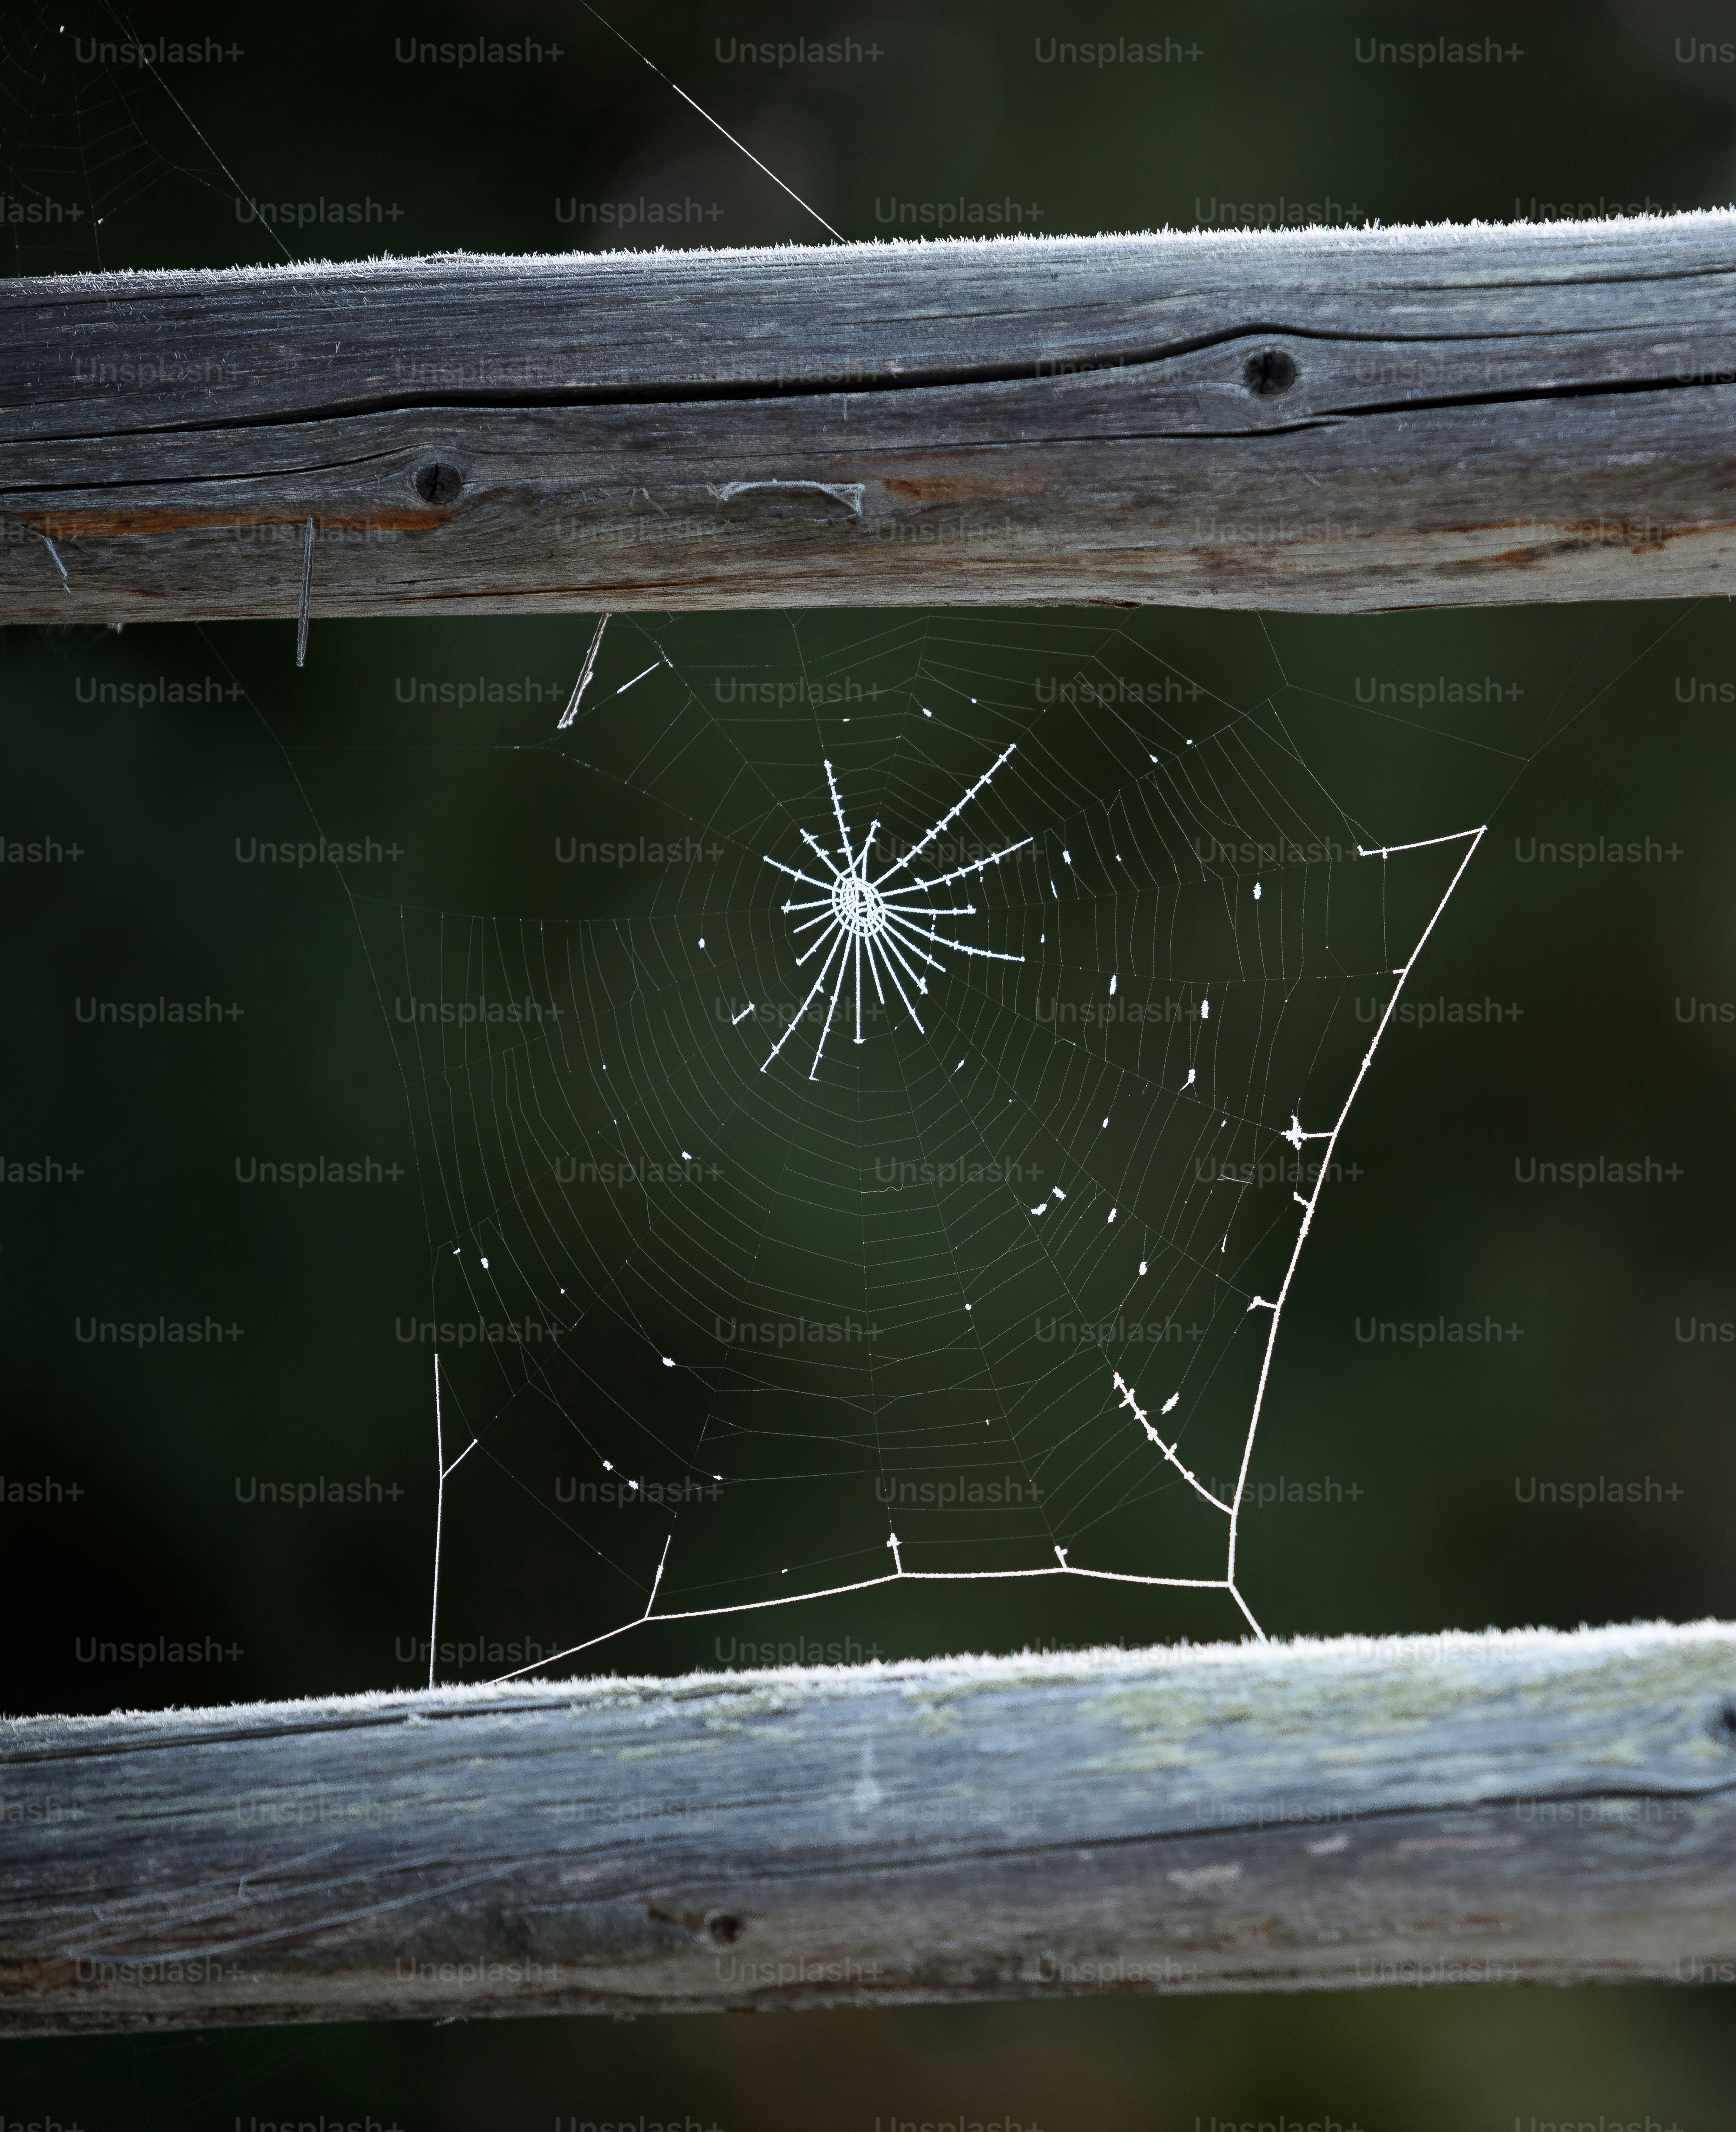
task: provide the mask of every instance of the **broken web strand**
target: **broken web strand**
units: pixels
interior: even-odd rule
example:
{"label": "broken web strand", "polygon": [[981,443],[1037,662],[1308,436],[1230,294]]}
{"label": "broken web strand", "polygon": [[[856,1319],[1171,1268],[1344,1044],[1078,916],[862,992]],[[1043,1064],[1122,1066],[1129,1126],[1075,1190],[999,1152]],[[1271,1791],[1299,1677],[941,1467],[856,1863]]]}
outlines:
{"label": "broken web strand", "polygon": [[571,695],[556,727],[557,732],[569,729],[578,717],[584,697],[592,678],[610,616],[605,612],[600,617]]}
{"label": "broken web strand", "polygon": [[430,1615],[429,1688],[435,1686],[435,1670],[438,1642],[438,1620],[445,1484],[451,1473],[477,1446],[475,1438],[449,1467],[445,1460],[440,1357],[437,1352],[434,1360],[437,1465],[437,1487],[433,1587]]}

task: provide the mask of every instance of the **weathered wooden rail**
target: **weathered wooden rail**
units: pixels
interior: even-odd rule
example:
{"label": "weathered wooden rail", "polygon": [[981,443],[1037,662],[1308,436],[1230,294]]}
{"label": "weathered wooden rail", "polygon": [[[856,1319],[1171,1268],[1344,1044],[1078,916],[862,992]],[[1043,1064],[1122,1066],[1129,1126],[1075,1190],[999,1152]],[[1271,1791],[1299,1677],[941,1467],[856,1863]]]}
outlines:
{"label": "weathered wooden rail", "polygon": [[540,1683],[95,1719],[24,1718],[0,1728],[0,2032],[13,2034],[383,2017],[788,2007],[1076,1994],[1477,1982],[1736,1979],[1736,1625],[957,1660],[894,1667]]}
{"label": "weathered wooden rail", "polygon": [[344,266],[108,276],[0,283],[0,618],[103,621],[296,616],[309,523],[315,616],[920,603],[1147,602],[1334,611],[1728,592],[1736,571],[1736,214],[1721,212],[1590,224],[1222,233],[507,259],[447,257]]}

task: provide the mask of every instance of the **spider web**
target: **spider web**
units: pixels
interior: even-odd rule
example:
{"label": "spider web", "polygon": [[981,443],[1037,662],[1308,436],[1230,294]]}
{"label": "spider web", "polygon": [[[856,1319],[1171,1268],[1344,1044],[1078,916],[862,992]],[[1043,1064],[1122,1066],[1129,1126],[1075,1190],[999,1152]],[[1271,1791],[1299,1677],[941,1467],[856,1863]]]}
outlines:
{"label": "spider web", "polygon": [[[1337,1139],[1407,977],[1482,834],[1449,824],[1389,840],[1327,788],[1357,774],[1344,733],[1282,691],[1240,704],[1167,660],[1161,617],[1110,623],[935,616],[615,619],[582,699],[529,758],[554,785],[561,816],[549,907],[531,915],[362,905],[371,955],[409,1096],[430,1231],[429,1304],[398,1335],[432,1352],[441,1484],[433,1654],[451,1621],[486,1625],[535,1553],[541,1609],[567,1631],[517,1671],[589,1650],[644,1623],[738,1613],[898,1582],[1072,1577],[1213,1592],[1259,1632],[1236,1583],[1241,1501],[1291,1283],[1337,1168]],[[918,908],[868,982],[860,897],[868,823],[885,886]],[[1373,1031],[1352,1009],[1356,988],[1385,1003]]]}

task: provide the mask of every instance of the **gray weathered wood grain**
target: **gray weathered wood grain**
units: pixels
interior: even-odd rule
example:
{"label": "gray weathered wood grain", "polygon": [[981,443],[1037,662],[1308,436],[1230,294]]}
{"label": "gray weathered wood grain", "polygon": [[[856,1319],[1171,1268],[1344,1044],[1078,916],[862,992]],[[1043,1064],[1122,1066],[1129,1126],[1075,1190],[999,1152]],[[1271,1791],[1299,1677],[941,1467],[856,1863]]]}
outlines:
{"label": "gray weathered wood grain", "polygon": [[1335,611],[1727,592],[1736,565],[1736,214],[1589,224],[1229,233],[500,259],[448,257],[362,265],[17,280],[0,286],[0,617],[43,621],[290,617],[296,611],[303,521],[315,521],[315,616],[920,603],[1145,602]]}
{"label": "gray weathered wood grain", "polygon": [[97,1719],[25,1718],[0,1726],[0,2032],[17,2034],[395,2016],[768,2007],[1123,1992],[1539,1980],[1736,1980],[1736,1626],[1692,1627],[949,1661],[863,1669],[538,1683]]}

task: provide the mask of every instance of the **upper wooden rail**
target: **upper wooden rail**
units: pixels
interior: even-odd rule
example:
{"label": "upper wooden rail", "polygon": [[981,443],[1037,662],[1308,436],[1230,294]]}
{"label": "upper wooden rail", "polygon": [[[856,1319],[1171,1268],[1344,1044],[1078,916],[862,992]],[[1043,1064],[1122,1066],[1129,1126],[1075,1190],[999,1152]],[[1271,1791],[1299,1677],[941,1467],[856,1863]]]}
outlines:
{"label": "upper wooden rail", "polygon": [[1597,223],[1162,235],[503,259],[450,256],[339,266],[99,276],[0,283],[0,618],[37,621],[266,617],[296,614],[310,521],[315,616],[919,603],[1146,602],[1339,611],[1728,591],[1736,567],[1736,214],[1723,211]]}
{"label": "upper wooden rail", "polygon": [[961,1660],[858,1669],[537,1683],[93,1719],[31,1718],[0,1726],[0,2033],[22,2034],[383,2017],[775,2007],[1160,1990],[1736,1977],[1736,1626],[1697,1626]]}

